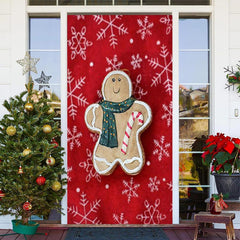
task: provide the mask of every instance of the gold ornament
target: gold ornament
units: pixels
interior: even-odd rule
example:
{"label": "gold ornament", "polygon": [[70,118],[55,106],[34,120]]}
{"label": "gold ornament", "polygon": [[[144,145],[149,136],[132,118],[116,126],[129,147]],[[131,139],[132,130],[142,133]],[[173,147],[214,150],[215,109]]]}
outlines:
{"label": "gold ornament", "polygon": [[55,163],[55,158],[54,158],[50,156],[46,161],[46,164],[50,166],[53,166]]}
{"label": "gold ornament", "polygon": [[31,150],[28,148],[24,150],[22,154],[24,156],[26,156],[31,153]]}
{"label": "gold ornament", "polygon": [[32,103],[26,103],[25,106],[25,110],[27,110],[29,112],[33,111],[34,107]]}
{"label": "gold ornament", "polygon": [[47,111],[47,115],[48,113],[49,115],[55,112],[54,109],[55,108],[49,107],[51,108]]}
{"label": "gold ornament", "polygon": [[43,126],[43,132],[46,133],[50,133],[52,131],[52,127],[49,125],[47,124]]}
{"label": "gold ornament", "polygon": [[57,181],[55,181],[52,186],[52,190],[57,191],[59,191],[61,188],[61,183]]}
{"label": "gold ornament", "polygon": [[16,128],[13,126],[9,126],[8,128],[7,126],[6,133],[10,136],[12,136],[16,134]]}

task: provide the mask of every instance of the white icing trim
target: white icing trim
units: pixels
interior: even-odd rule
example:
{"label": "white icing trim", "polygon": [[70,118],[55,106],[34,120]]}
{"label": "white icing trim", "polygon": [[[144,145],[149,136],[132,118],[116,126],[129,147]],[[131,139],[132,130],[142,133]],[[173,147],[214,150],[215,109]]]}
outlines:
{"label": "white icing trim", "polygon": [[[126,159],[121,165],[127,173],[132,174],[139,172],[143,166],[143,159],[138,157],[134,157],[130,159]],[[126,170],[124,166],[125,164],[129,164],[136,160],[141,163],[139,165],[139,166],[132,170],[128,169]],[[142,154],[142,149],[141,152]]]}
{"label": "white icing trim", "polygon": [[93,113],[92,126],[95,127],[96,116],[95,113],[97,107],[98,109],[98,105],[94,105],[93,108]]}
{"label": "white icing trim", "polygon": [[[96,127],[95,126],[96,117],[95,113],[96,109],[97,108],[101,105],[97,104],[90,104],[92,105],[88,106],[85,112],[85,114],[84,119],[86,124],[88,128],[94,131],[96,131],[100,133],[101,135],[102,130]],[[91,123],[92,125],[89,124],[87,120],[87,116],[89,111],[92,110],[93,108],[93,118]]]}
{"label": "white icing trim", "polygon": [[[94,166],[97,172],[100,174],[104,175],[108,173],[114,166],[116,164],[122,160],[117,158],[112,163],[110,163],[104,158],[97,157],[95,154],[95,150],[94,153],[94,159],[93,157]],[[105,164],[109,166],[107,169],[100,171],[102,170],[99,170],[96,164],[96,161],[100,162],[104,162]],[[97,147],[97,144],[96,145]]]}
{"label": "white icing trim", "polygon": [[105,77],[103,81],[101,90],[102,92],[103,99],[106,99],[105,96],[104,90],[105,84],[107,80],[111,75],[118,74],[122,75],[128,80],[129,90],[129,97],[131,97],[132,93],[132,83],[129,76],[123,71],[118,70],[114,70],[114,71],[109,72]]}

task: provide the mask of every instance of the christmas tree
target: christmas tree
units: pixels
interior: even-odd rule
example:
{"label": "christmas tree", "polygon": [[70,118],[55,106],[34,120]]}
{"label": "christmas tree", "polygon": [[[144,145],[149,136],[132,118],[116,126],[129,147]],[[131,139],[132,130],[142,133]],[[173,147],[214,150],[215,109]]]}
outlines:
{"label": "christmas tree", "polygon": [[48,98],[46,92],[40,93],[33,89],[33,82],[30,77],[29,81],[26,85],[26,90],[19,95],[10,99],[9,101],[5,100],[3,106],[8,110],[8,114],[5,114],[0,122],[0,214],[4,215],[8,214],[13,215],[17,218],[22,218],[22,223],[27,224],[32,215],[42,216],[47,218],[52,208],[61,211],[61,206],[60,202],[66,191],[61,187],[66,183],[66,179],[61,176],[66,173],[63,166],[63,149],[59,143],[62,132],[59,128],[59,123],[55,118],[55,111],[51,106],[51,102]]}

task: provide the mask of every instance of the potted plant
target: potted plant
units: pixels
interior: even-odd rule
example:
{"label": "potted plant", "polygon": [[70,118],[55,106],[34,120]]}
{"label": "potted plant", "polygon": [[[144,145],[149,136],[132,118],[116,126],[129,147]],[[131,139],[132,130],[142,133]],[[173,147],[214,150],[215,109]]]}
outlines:
{"label": "potted plant", "polygon": [[240,163],[239,155],[240,147],[240,138],[233,138],[222,133],[218,133],[215,135],[211,135],[207,138],[206,142],[206,146],[203,148],[204,152],[202,155],[203,164],[210,166],[210,173],[214,175],[218,192],[224,194],[229,194],[229,199],[239,199],[240,195],[240,173],[239,175]]}
{"label": "potted plant", "polygon": [[9,214],[14,215],[16,219],[12,220],[13,226],[13,231],[22,234],[34,234],[39,224],[30,220],[32,215],[42,216],[46,219],[52,209],[58,209],[61,213],[61,206],[60,202],[66,191],[62,186],[66,183],[66,179],[61,176],[66,173],[63,166],[63,149],[59,143],[62,133],[59,127],[59,122],[55,117],[55,111],[52,107],[46,91],[40,92],[33,90],[33,82],[31,79],[26,86],[26,91],[22,92],[19,96],[13,97],[8,101],[6,100],[3,105],[8,112],[0,121],[0,214],[3,215]]}

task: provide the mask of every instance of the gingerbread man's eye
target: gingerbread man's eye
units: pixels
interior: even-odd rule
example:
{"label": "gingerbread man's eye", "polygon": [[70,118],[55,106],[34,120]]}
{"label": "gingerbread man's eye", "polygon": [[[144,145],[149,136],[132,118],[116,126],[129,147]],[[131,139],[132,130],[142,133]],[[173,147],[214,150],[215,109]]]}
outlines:
{"label": "gingerbread man's eye", "polygon": [[118,81],[120,82],[121,80],[119,77]]}
{"label": "gingerbread man's eye", "polygon": [[112,78],[112,82],[115,82],[117,80],[114,78]]}

